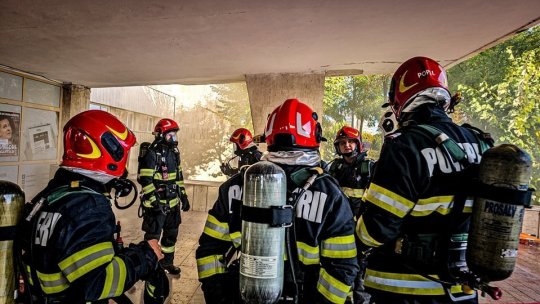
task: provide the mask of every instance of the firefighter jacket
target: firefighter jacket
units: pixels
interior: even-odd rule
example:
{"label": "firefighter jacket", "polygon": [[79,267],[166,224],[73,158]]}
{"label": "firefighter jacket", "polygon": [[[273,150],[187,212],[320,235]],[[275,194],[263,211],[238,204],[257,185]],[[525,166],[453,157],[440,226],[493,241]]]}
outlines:
{"label": "firefighter jacket", "polygon": [[168,204],[171,208],[178,205],[180,198],[183,204],[186,204],[187,198],[182,171],[179,151],[177,146],[171,146],[161,141],[155,140],[150,146],[144,156],[140,156],[139,165],[138,180],[142,187],[143,197],[143,206],[150,208],[156,206],[157,202],[164,205]]}
{"label": "firefighter jacket", "polygon": [[374,160],[365,159],[367,153],[363,152],[358,154],[354,159],[352,163],[348,163],[343,157],[337,158],[330,163],[329,174],[336,178],[343,192],[348,198],[354,215],[358,215],[360,212],[360,208],[362,201],[361,199],[369,183],[374,164]]}
{"label": "firefighter jacket", "polygon": [[[27,284],[34,298],[41,299],[37,302],[58,303],[86,303],[120,296],[140,279],[144,278],[157,268],[157,258],[151,247],[145,241],[137,245],[132,244],[127,248],[118,248],[114,238],[116,223],[109,199],[103,194],[106,190],[102,184],[80,175],[61,168],[43,191],[34,198],[33,205],[27,203],[22,225],[21,245],[22,253],[19,257],[25,274]],[[29,222],[24,220],[39,201],[44,202]]]}
{"label": "firefighter jacket", "polygon": [[[346,198],[340,191],[336,181],[328,175],[323,175],[300,197],[296,206],[296,216],[294,224],[296,232],[296,247],[298,254],[299,271],[304,274],[303,290],[305,303],[344,303],[358,270],[354,232],[354,224],[353,217]],[[218,199],[209,212],[203,233],[200,238],[196,255],[199,278],[208,303],[233,303],[225,280],[238,281],[238,276],[231,276],[231,270],[226,267],[225,254],[232,247],[240,248],[241,236],[241,220],[230,211],[234,200],[242,200],[243,177],[242,173],[234,176],[220,186]],[[292,193],[297,191],[304,185],[297,185],[290,178],[290,173],[307,167],[279,165],[285,170],[288,178],[287,187],[289,202],[292,198]]]}
{"label": "firefighter jacket", "polygon": [[[359,252],[365,252],[371,247],[375,248],[369,257],[365,278],[365,286],[379,291],[416,296],[441,296],[445,294],[441,284],[426,279],[416,271],[417,265],[411,260],[429,260],[433,253],[432,244],[422,248],[420,239],[424,239],[424,244],[443,243],[442,236],[449,234],[449,229],[454,229],[453,223],[463,223],[458,229],[466,234],[468,221],[472,210],[473,197],[466,197],[459,210],[452,211],[456,203],[455,199],[469,179],[459,174],[465,172],[464,166],[457,162],[452,162],[433,138],[416,132],[412,128],[404,127],[386,137],[370,185],[363,198],[367,209],[358,220],[356,232],[361,242]],[[426,124],[435,127],[452,139],[464,150],[470,163],[479,164],[481,157],[481,140],[477,133],[468,128],[458,126],[440,109],[436,108]],[[416,241],[418,246],[416,252],[406,252],[402,246],[407,240]],[[428,274],[436,276],[438,269],[427,265]],[[453,286],[450,291],[457,293],[461,292],[461,287]],[[457,214],[458,222],[452,215]]]}

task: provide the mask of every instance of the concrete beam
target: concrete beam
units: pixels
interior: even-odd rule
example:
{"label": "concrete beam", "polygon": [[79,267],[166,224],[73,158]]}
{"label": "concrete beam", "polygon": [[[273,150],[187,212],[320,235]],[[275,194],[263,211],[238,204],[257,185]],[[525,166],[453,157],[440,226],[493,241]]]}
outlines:
{"label": "concrete beam", "polygon": [[296,98],[312,107],[318,113],[321,121],[323,109],[324,82],[325,76],[323,73],[311,73],[309,74],[262,74],[246,75],[246,82],[250,102],[251,112],[254,130],[254,134],[262,134],[266,123],[267,117],[275,108],[289,98]]}

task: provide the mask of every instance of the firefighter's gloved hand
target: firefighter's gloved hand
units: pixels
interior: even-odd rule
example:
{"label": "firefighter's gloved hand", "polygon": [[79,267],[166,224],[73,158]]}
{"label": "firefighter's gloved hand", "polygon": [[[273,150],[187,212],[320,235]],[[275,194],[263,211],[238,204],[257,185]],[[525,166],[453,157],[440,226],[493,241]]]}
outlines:
{"label": "firefighter's gloved hand", "polygon": [[185,212],[189,211],[190,209],[190,204],[188,198],[186,194],[182,194],[181,197],[181,203],[182,205],[181,210]]}

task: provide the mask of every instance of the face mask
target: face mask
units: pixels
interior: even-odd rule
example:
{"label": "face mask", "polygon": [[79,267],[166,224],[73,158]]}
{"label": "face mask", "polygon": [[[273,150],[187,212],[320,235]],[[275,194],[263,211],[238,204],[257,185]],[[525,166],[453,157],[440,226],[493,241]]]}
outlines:
{"label": "face mask", "polygon": [[172,131],[167,133],[166,133],[164,137],[166,142],[174,145],[178,144],[177,138],[177,134],[176,131]]}

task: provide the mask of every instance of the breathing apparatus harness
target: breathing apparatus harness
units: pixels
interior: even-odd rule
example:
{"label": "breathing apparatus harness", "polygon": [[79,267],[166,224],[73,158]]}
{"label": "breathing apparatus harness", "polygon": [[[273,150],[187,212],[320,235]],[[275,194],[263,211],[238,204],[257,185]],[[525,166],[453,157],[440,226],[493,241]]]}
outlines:
{"label": "breathing apparatus harness", "polygon": [[[140,172],[141,167],[141,163],[149,152],[156,154],[156,162],[154,166],[154,172],[161,172],[163,178],[168,179],[169,170],[165,156],[162,149],[158,149],[160,145],[166,145],[168,150],[172,150],[174,157],[175,155],[176,164],[180,164],[180,157],[178,149],[176,145],[167,144],[162,138],[160,141],[154,141],[153,143],[145,142],[141,143],[139,151],[138,162],[138,172]],[[162,192],[166,195],[172,188],[178,194],[180,194],[178,185],[174,184],[166,184],[164,183],[156,186],[157,193]],[[170,208],[168,204],[161,204],[160,201],[161,197],[158,194],[156,198],[156,203],[162,213],[166,214],[170,212]],[[141,192],[140,197],[140,203],[138,211],[138,217],[143,218],[145,213],[145,209],[143,206],[143,201],[145,200],[144,193]],[[152,176],[152,184],[155,181],[154,176]],[[174,170],[179,174],[177,166]]]}
{"label": "breathing apparatus harness", "polygon": [[[252,207],[243,205],[241,200],[232,200],[231,211],[235,219],[231,221],[239,223],[243,220],[251,222],[268,224],[271,227],[285,227],[285,245],[292,279],[294,294],[292,298],[288,297],[284,298],[279,302],[298,303],[300,294],[295,269],[299,269],[298,260],[298,252],[296,246],[296,232],[294,222],[296,205],[302,196],[313,184],[315,180],[325,175],[324,170],[318,166],[311,168],[304,168],[291,174],[291,178],[294,183],[298,185],[303,185],[298,192],[292,193],[292,197],[289,200],[292,204],[287,204],[283,206],[274,206],[270,209],[264,208]],[[232,272],[238,271],[240,255],[240,249],[232,245],[225,254],[225,266]],[[243,175],[248,166],[242,166],[240,173]]]}
{"label": "breathing apparatus harness", "polygon": [[[394,252],[416,267],[403,263],[404,267],[416,271],[420,270],[422,276],[442,285],[447,295],[455,302],[466,300],[475,297],[474,289],[482,290],[482,294],[488,293],[494,299],[499,299],[502,294],[499,288],[490,286],[467,268],[465,257],[468,235],[467,231],[460,231],[460,216],[468,196],[472,196],[476,192],[487,189],[477,189],[478,184],[475,180],[478,174],[479,165],[470,162],[465,151],[452,139],[448,137],[445,133],[430,125],[421,124],[419,125],[411,125],[404,127],[415,133],[435,141],[450,163],[457,163],[463,167],[463,171],[456,174],[462,174],[466,182],[463,182],[465,189],[455,195],[454,204],[448,217],[448,229],[442,234],[426,234],[409,236],[405,235],[396,241]],[[473,132],[478,141],[481,155],[494,145],[490,134],[466,124],[462,126],[474,131]],[[451,287],[459,283],[467,295],[456,297],[451,293]],[[429,275],[426,266],[432,270],[435,266],[438,278]]]}

